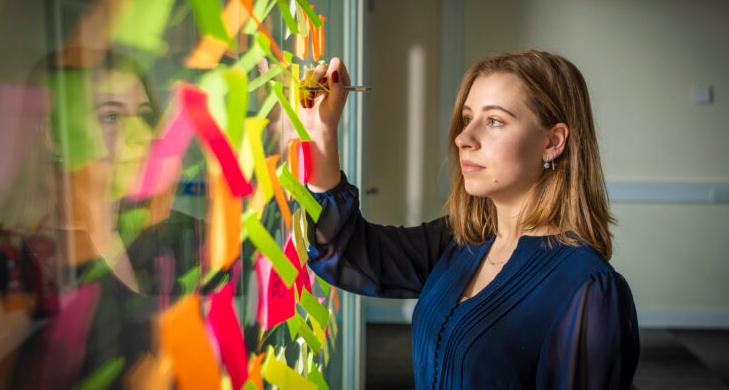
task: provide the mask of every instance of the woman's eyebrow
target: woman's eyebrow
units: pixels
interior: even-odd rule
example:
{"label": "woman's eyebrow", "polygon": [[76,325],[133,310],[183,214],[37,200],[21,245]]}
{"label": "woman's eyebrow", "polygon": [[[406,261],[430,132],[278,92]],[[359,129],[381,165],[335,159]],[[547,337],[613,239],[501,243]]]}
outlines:
{"label": "woman's eyebrow", "polygon": [[502,111],[506,113],[516,119],[517,117],[514,113],[499,105],[487,105],[482,107],[482,111],[486,111],[491,110],[493,109]]}
{"label": "woman's eyebrow", "polygon": [[122,108],[125,106],[122,102],[110,100],[111,101],[104,101],[95,105],[94,108],[97,109],[107,106],[109,106],[118,108]]}

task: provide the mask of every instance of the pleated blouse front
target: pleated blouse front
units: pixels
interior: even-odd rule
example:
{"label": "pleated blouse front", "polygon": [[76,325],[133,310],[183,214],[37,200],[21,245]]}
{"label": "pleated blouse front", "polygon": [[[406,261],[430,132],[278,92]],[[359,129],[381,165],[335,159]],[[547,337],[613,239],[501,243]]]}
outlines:
{"label": "pleated blouse front", "polygon": [[624,278],[588,246],[549,245],[550,236],[522,236],[509,260],[493,280],[475,295],[462,302],[460,298],[494,240],[493,236],[481,245],[457,246],[443,218],[411,228],[384,226],[369,223],[361,216],[356,188],[343,178],[342,183],[331,191],[313,195],[324,208],[318,224],[309,223],[309,267],[321,277],[344,290],[371,296],[397,298],[419,298],[412,317],[413,369],[417,389],[576,389],[629,389],[637,365],[639,350],[638,328],[632,295]]}

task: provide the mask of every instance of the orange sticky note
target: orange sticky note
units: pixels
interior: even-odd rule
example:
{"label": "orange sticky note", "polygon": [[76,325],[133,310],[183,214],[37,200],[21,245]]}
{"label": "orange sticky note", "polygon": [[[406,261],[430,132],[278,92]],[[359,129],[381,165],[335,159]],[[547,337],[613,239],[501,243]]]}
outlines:
{"label": "orange sticky note", "polygon": [[271,49],[278,59],[284,66],[284,67],[288,67],[288,63],[285,59],[282,51],[278,45],[276,41],[267,29],[255,15],[253,9],[252,1],[248,0],[239,0],[243,6],[249,13],[256,25],[258,30],[263,33],[270,44]]}
{"label": "orange sticky note", "polygon": [[261,373],[263,359],[264,361],[265,353],[263,352],[256,355],[251,359],[249,361],[249,373],[248,378],[258,389],[262,390],[264,389],[263,384],[262,371]]}
{"label": "orange sticky note", "polygon": [[280,184],[276,175],[276,166],[279,159],[279,155],[273,155],[266,158],[266,162],[271,180],[271,182],[274,192],[275,198],[284,221],[285,229],[289,231],[291,224],[291,212]]}
{"label": "orange sticky note", "polygon": [[219,164],[213,159],[208,159],[208,180],[210,201],[209,206],[210,226],[208,247],[211,270],[227,269],[240,256],[240,247],[242,204],[241,199],[234,196],[226,182]]}
{"label": "orange sticky note", "polygon": [[182,299],[169,309],[160,315],[159,320],[162,350],[169,356],[172,362],[174,375],[178,386],[181,390],[212,389],[219,388],[221,381],[221,372],[213,350],[210,344],[201,315],[200,297],[196,294],[190,294]]}
{"label": "orange sticky note", "polygon": [[309,21],[310,25],[309,25],[312,37],[312,52],[314,60],[318,62],[324,53],[325,37],[324,38],[325,33],[323,21],[324,23],[327,18],[319,14],[319,17],[322,23],[321,27],[316,27]]}
{"label": "orange sticky note", "polygon": [[298,153],[298,147],[301,140],[297,138],[293,139],[289,142],[288,149],[287,164],[288,162],[289,171],[297,173],[299,172],[298,167],[298,160],[299,162]]}
{"label": "orange sticky note", "polygon": [[[227,44],[217,39],[207,36],[203,36],[193,51],[185,60],[185,67],[192,68],[213,69],[217,65],[227,49]],[[250,16],[249,12],[243,5],[240,0],[229,0],[227,3],[223,12],[223,22],[229,36],[235,36],[243,25],[246,23]]]}

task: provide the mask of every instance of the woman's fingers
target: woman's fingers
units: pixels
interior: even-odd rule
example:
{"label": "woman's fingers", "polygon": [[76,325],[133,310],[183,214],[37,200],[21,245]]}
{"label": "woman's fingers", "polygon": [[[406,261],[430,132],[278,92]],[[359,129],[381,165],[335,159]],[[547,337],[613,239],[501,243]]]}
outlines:
{"label": "woman's fingers", "polygon": [[326,77],[328,78],[329,93],[326,100],[335,104],[335,106],[339,107],[343,106],[347,96],[347,92],[344,87],[351,85],[348,73],[346,68],[342,61],[337,56],[331,59],[329,64]]}

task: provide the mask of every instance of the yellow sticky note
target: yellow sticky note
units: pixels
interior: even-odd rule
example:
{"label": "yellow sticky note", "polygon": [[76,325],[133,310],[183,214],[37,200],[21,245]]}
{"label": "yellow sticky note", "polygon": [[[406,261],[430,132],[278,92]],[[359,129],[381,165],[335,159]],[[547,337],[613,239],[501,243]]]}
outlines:
{"label": "yellow sticky note", "polygon": [[254,164],[254,169],[257,181],[257,185],[263,189],[265,203],[274,196],[273,188],[266,163],[264,150],[262,142],[262,133],[268,123],[268,119],[253,117],[245,119],[245,131],[247,141]]}
{"label": "yellow sticky note", "polygon": [[277,175],[281,184],[307,212],[312,218],[314,222],[317,222],[320,216],[322,210],[321,206],[311,194],[287,169],[286,165],[281,165],[277,171]]}
{"label": "yellow sticky note", "polygon": [[288,289],[291,287],[297,275],[298,271],[291,263],[282,250],[268,232],[259,221],[254,211],[247,211],[244,215],[243,219],[247,237],[261,253],[270,260],[274,269],[284,282]]}
{"label": "yellow sticky note", "polygon": [[318,390],[318,388],[315,384],[301,376],[293,369],[286,364],[276,359],[273,352],[271,351],[266,354],[266,358],[263,364],[262,369],[263,378],[270,383],[276,385],[282,390]]}
{"label": "yellow sticky note", "polygon": [[275,198],[284,221],[285,230],[289,230],[291,226],[291,212],[280,184],[276,176],[276,165],[279,159],[279,155],[272,155],[267,158],[266,161],[272,185],[274,190]]}

